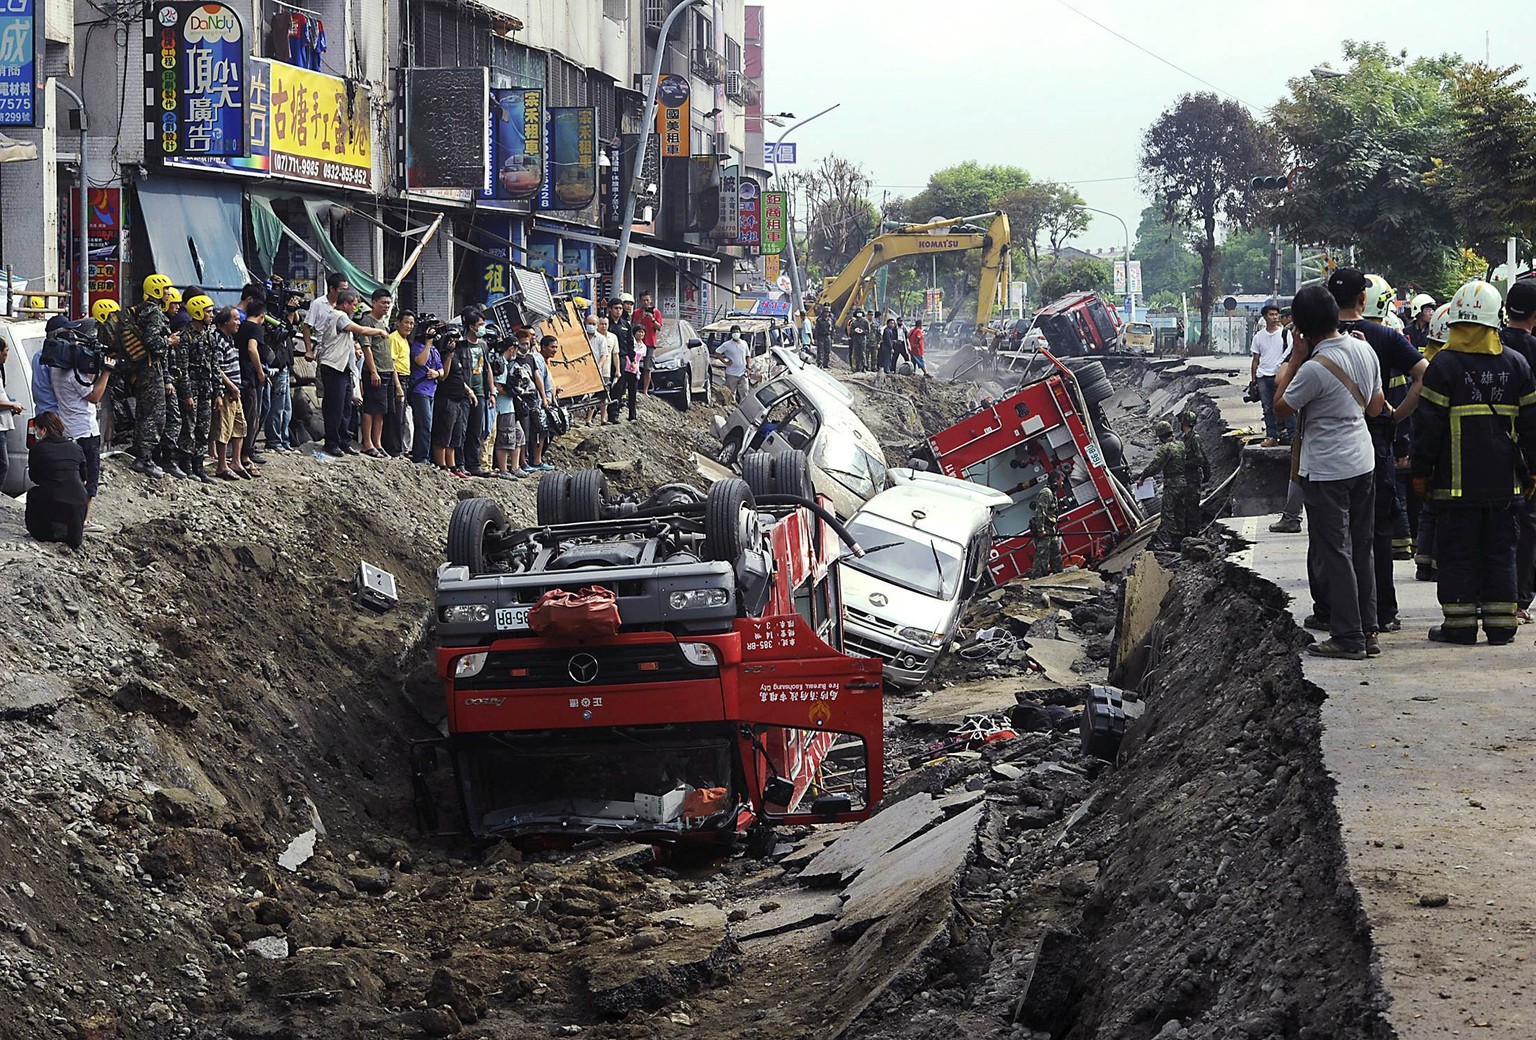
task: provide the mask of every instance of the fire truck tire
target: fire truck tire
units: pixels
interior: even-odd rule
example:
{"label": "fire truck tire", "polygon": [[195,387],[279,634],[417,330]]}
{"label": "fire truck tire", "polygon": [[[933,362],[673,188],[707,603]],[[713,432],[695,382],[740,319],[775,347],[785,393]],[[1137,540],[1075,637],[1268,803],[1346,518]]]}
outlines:
{"label": "fire truck tire", "polygon": [[773,458],[773,494],[788,495],[814,500],[816,495],[807,455],[801,449],[792,451],[776,453]]}
{"label": "fire truck tire", "polygon": [[536,495],[536,519],[539,526],[554,526],[570,522],[568,502],[570,495],[571,474],[562,472],[546,473],[539,479]]}
{"label": "fire truck tire", "polygon": [[1072,367],[1085,402],[1090,405],[1106,400],[1114,395],[1116,391],[1102,363],[1097,361],[1090,361]]}
{"label": "fire truck tire", "polygon": [[566,506],[566,521],[573,523],[588,523],[603,519],[606,494],[606,478],[600,470],[588,469],[571,473]]}
{"label": "fire truck tire", "polygon": [[741,456],[739,469],[743,479],[751,490],[754,496],[764,496],[776,494],[773,472],[773,454],[765,451],[752,451]]}
{"label": "fire truck tire", "polygon": [[472,575],[485,573],[485,540],[489,532],[506,526],[506,517],[500,505],[495,500],[486,498],[472,498],[459,501],[451,516],[448,532],[446,556],[450,564],[467,567]]}
{"label": "fire truck tire", "polygon": [[711,486],[706,500],[704,556],[710,561],[737,562],[747,549],[755,547],[753,542],[756,525],[755,499],[749,485],[743,480],[733,478],[719,481]]}

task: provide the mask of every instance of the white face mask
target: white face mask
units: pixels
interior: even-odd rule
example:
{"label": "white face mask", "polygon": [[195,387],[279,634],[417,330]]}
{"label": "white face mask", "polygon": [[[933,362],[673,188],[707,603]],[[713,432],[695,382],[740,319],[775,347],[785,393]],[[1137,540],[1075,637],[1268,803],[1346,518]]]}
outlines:
{"label": "white face mask", "polygon": [[734,341],[741,341],[742,337],[742,333],[732,333],[730,338]]}

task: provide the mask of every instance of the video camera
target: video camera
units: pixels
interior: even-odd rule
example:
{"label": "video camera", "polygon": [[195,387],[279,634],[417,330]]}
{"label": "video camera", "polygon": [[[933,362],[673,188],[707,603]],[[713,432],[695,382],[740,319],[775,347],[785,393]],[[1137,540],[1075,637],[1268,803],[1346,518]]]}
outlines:
{"label": "video camera", "polygon": [[64,324],[47,335],[38,362],[48,367],[73,372],[82,385],[88,385],[96,379],[104,368],[113,367],[106,361],[106,350],[98,340],[98,323],[93,319],[84,319]]}
{"label": "video camera", "polygon": [[1259,403],[1261,400],[1257,380],[1252,380],[1246,387],[1243,394],[1242,401],[1246,403]]}

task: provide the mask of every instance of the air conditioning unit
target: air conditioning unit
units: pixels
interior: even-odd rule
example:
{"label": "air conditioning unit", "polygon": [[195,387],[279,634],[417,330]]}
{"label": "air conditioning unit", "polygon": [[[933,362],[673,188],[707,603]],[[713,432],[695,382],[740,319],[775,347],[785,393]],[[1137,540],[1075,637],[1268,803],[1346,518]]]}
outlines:
{"label": "air conditioning unit", "polygon": [[725,77],[725,92],[728,97],[739,100],[743,97],[744,89],[744,75],[739,71],[728,71]]}
{"label": "air conditioning unit", "polygon": [[659,29],[668,15],[668,0],[645,0],[644,7],[644,16],[645,26],[649,29]]}

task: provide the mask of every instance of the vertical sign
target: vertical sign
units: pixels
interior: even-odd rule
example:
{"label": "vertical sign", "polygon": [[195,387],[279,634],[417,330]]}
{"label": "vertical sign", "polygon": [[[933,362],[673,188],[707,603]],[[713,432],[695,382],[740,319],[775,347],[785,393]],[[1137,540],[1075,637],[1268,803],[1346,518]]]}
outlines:
{"label": "vertical sign", "polygon": [[[121,249],[121,202],[120,189],[113,187],[89,189],[87,221],[90,267],[87,286],[91,305],[102,298],[120,302]],[[71,190],[71,216],[78,212],[78,188]]]}
{"label": "vertical sign", "polygon": [[597,198],[596,109],[589,107],[548,108],[546,122],[546,183],[539,192],[539,208],[549,210],[580,210],[590,205]]}
{"label": "vertical sign", "polygon": [[405,70],[405,183],[408,188],[469,189],[478,194],[486,190],[490,161],[486,129],[489,124],[489,69],[480,67],[409,68]]}
{"label": "vertical sign", "polygon": [[36,125],[36,0],[5,0],[0,5],[0,127],[30,127]]}
{"label": "vertical sign", "polygon": [[758,184],[748,176],[740,179],[738,188],[739,204],[739,234],[737,240],[738,244],[756,246],[761,242],[760,207],[760,190]]}
{"label": "vertical sign", "polygon": [[239,16],[227,4],[157,0],[148,6],[150,17],[145,20],[145,68],[147,140],[162,157],[226,158],[246,155],[246,123],[244,110],[245,42]]}
{"label": "vertical sign", "polygon": [[491,186],[483,197],[498,199],[525,200],[537,195],[544,180],[542,89],[493,89],[491,93],[490,111],[493,177]]}
{"label": "vertical sign", "polygon": [[781,269],[781,260],[779,255],[765,255],[764,260],[764,280],[769,285],[775,285],[780,277]]}
{"label": "vertical sign", "polygon": [[667,158],[686,157],[691,154],[690,85],[687,77],[673,74],[665,74],[660,77],[657,98],[657,120],[656,131],[661,140],[661,156]]}
{"label": "vertical sign", "polygon": [[787,233],[787,192],[771,191],[761,194],[761,230],[759,252],[766,256],[777,256],[784,251]]}
{"label": "vertical sign", "polygon": [[601,226],[607,229],[613,229],[618,227],[622,218],[623,163],[620,154],[610,154],[605,148],[604,153],[610,161],[606,169],[599,164],[602,203]]}
{"label": "vertical sign", "polygon": [[725,167],[722,171],[719,194],[719,217],[716,229],[717,237],[726,242],[734,242],[739,234],[739,193],[740,167],[735,165]]}

